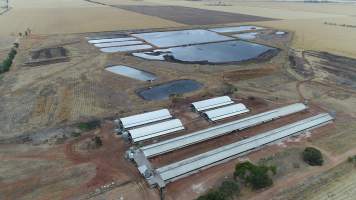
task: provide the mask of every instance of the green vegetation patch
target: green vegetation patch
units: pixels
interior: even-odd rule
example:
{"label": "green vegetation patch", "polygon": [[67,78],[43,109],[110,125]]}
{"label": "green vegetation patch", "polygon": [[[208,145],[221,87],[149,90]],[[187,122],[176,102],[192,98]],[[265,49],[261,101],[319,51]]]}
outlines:
{"label": "green vegetation patch", "polygon": [[0,63],[0,73],[4,73],[9,71],[9,70],[12,65],[14,59],[17,53],[18,43],[15,43],[14,46],[9,53],[6,59],[1,62],[3,63]]}
{"label": "green vegetation patch", "polygon": [[356,167],[356,155],[355,155],[353,156],[348,157],[348,162],[351,163],[355,164]]}
{"label": "green vegetation patch", "polygon": [[88,131],[93,130],[99,127],[100,127],[100,120],[92,120],[92,121],[80,123],[78,124],[78,128],[82,131]]}
{"label": "green vegetation patch", "polygon": [[270,172],[272,172],[274,176],[276,173],[276,168],[275,166],[255,165],[247,161],[242,163],[237,164],[235,168],[234,177],[239,179],[245,183],[245,184],[249,185],[254,189],[259,189],[271,186],[273,183],[273,181],[269,173]]}
{"label": "green vegetation patch", "polygon": [[93,140],[96,146],[97,147],[101,147],[103,144],[101,138],[99,136],[95,136],[92,140]]}
{"label": "green vegetation patch", "polygon": [[321,166],[323,163],[323,158],[321,153],[318,149],[311,147],[307,147],[303,152],[303,160],[307,163],[312,166]]}
{"label": "green vegetation patch", "polygon": [[222,183],[219,188],[214,190],[210,190],[207,194],[201,196],[196,200],[225,200],[234,199],[234,197],[237,197],[240,193],[240,188],[238,183],[234,180],[227,180],[223,182]]}
{"label": "green vegetation patch", "polygon": [[252,186],[253,189],[259,189],[267,187],[272,185],[273,183],[271,176],[276,174],[276,167],[274,166],[259,165],[255,165],[250,162],[244,162],[238,164],[235,166],[234,179],[230,180],[226,180],[216,189],[211,190],[207,193],[196,199],[199,200],[229,200],[236,199],[240,194],[240,184],[241,182],[246,184]]}

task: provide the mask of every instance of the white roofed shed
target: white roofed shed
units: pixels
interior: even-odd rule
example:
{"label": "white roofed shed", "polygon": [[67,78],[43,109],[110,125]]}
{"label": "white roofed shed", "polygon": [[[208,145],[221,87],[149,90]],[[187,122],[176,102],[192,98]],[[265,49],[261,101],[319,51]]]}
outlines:
{"label": "white roofed shed", "polygon": [[128,130],[129,136],[134,143],[135,143],[153,138],[182,130],[184,130],[184,129],[183,125],[179,119],[173,119],[171,120],[153,124],[151,125],[141,127],[134,129]]}
{"label": "white roofed shed", "polygon": [[248,110],[245,105],[241,103],[237,104],[235,104],[211,110],[204,112],[204,116],[208,119],[212,121],[215,121],[227,118],[233,116],[249,112],[249,108]]}
{"label": "white roofed shed", "polygon": [[148,158],[152,157],[176,150],[194,144],[198,143],[227,134],[237,130],[239,131],[254,126],[277,119],[281,117],[303,111],[307,109],[307,106],[301,103],[293,104],[279,108],[254,115],[241,119],[231,122],[226,123],[205,129],[163,141],[145,146],[141,147],[140,149],[144,154]]}
{"label": "white roofed shed", "polygon": [[178,179],[200,171],[201,169],[205,169],[236,157],[237,156],[270,143],[277,141],[295,134],[298,134],[311,129],[316,128],[332,121],[333,117],[326,113],[323,113],[318,115],[286,125],[276,129],[262,133],[258,134],[255,136],[227,145],[221,147],[183,160],[161,167],[156,170],[164,181],[168,183]]}
{"label": "white roofed shed", "polygon": [[192,106],[194,110],[199,112],[202,111],[218,107],[227,105],[232,104],[234,103],[229,96],[220,96],[222,97],[218,97],[204,100],[192,103]]}
{"label": "white roofed shed", "polygon": [[163,120],[172,118],[172,116],[169,111],[168,109],[162,109],[160,110],[159,110],[148,112],[141,114],[134,115],[122,118],[119,119],[120,126],[124,129],[126,129],[142,125],[146,124]]}

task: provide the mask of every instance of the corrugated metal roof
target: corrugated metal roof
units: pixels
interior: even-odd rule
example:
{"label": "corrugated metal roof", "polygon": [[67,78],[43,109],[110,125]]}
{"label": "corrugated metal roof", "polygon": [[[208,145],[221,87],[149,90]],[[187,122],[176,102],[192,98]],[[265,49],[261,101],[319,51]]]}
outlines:
{"label": "corrugated metal roof", "polygon": [[174,119],[172,120],[166,121],[159,123],[142,127],[134,129],[132,129],[128,131],[133,142],[137,142],[142,141],[156,137],[168,134],[168,133],[172,133],[177,131],[184,130],[184,129],[183,125],[179,119]]}
{"label": "corrugated metal roof", "polygon": [[171,151],[185,147],[200,142],[227,134],[231,133],[232,131],[241,130],[263,123],[291,114],[305,110],[308,107],[301,103],[294,104],[283,107],[273,110],[265,112],[248,117],[238,120],[209,128],[174,138],[149,145],[140,148],[143,152],[146,157],[151,157],[166,153]]}
{"label": "corrugated metal roof", "polygon": [[159,168],[156,170],[160,175],[162,179],[166,182],[171,182],[188,173],[193,173],[202,168],[206,168],[215,164],[219,162],[225,161],[232,158],[237,155],[254,149],[264,145],[281,139],[303,131],[311,129],[319,126],[331,121],[333,117],[326,113],[324,113],[294,123],[283,126],[277,129],[272,130],[238,142],[218,148],[196,156]]}
{"label": "corrugated metal roof", "polygon": [[234,103],[229,96],[220,96],[222,97],[218,97],[209,99],[196,102],[192,103],[192,105],[196,111],[201,111],[205,110],[222,106],[227,105]]}
{"label": "corrugated metal roof", "polygon": [[172,118],[172,117],[168,109],[160,109],[162,110],[158,110],[141,114],[139,114],[122,118],[119,119],[123,128],[125,129],[130,128],[137,126],[162,120]]}
{"label": "corrugated metal roof", "polygon": [[212,121],[215,121],[233,116],[249,112],[249,108],[248,110],[245,105],[241,103],[237,104],[235,104],[212,110],[211,110],[204,112],[204,115]]}

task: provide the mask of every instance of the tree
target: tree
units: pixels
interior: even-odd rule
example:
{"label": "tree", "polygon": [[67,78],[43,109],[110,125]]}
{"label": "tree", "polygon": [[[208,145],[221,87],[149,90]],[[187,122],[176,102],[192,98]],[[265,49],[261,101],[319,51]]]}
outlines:
{"label": "tree", "polygon": [[273,183],[272,179],[269,177],[268,173],[268,169],[266,168],[256,168],[247,179],[248,179],[248,181],[254,189],[259,189],[267,187],[272,185]]}
{"label": "tree", "polygon": [[274,174],[276,174],[276,167],[274,166],[263,166],[265,165],[258,166],[251,163],[247,161],[247,162],[240,163],[236,165],[234,175],[235,178],[239,178],[247,184],[251,185],[253,189],[259,189],[267,187],[272,185],[273,184],[273,180],[271,178],[268,173],[270,171]]}
{"label": "tree", "polygon": [[232,198],[238,196],[240,192],[240,188],[238,183],[236,181],[232,180],[225,180],[220,186],[218,189],[209,191],[207,194],[201,196],[196,200],[223,200],[234,199]]}
{"label": "tree", "polygon": [[230,197],[236,196],[239,195],[240,191],[239,184],[235,181],[231,180],[228,180],[224,181],[221,185],[219,189],[225,196]]}
{"label": "tree", "polygon": [[13,58],[14,60],[16,53],[17,55],[17,51],[13,48],[12,48],[8,55],[6,59],[4,60],[3,61],[0,67],[0,73],[9,71],[10,68],[13,62]]}
{"label": "tree", "polygon": [[247,161],[247,162],[240,163],[235,166],[235,170],[234,175],[235,178],[238,177],[242,179],[245,179],[245,176],[247,172],[253,170],[254,166],[252,163]]}
{"label": "tree", "polygon": [[8,58],[12,60],[14,59],[16,54],[17,54],[17,51],[14,49],[12,49],[8,55]]}
{"label": "tree", "polygon": [[197,200],[227,200],[226,196],[220,191],[218,190],[213,190],[204,195],[199,197]]}
{"label": "tree", "polygon": [[102,141],[100,137],[99,136],[95,136],[94,139],[95,145],[98,147],[102,146]]}
{"label": "tree", "polygon": [[306,147],[304,151],[303,152],[303,160],[307,163],[312,166],[321,166],[323,163],[323,158],[321,153],[318,149],[311,147]]}
{"label": "tree", "polygon": [[5,72],[9,71],[9,69],[12,64],[12,58],[11,60],[8,56],[8,58],[4,60],[2,64],[3,68],[4,73]]}

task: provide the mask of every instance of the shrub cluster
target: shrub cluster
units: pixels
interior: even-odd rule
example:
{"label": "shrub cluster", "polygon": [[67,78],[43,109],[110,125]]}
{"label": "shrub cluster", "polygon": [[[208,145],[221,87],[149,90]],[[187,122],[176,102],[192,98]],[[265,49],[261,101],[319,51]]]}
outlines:
{"label": "shrub cluster", "polygon": [[82,131],[89,131],[97,128],[100,127],[100,121],[98,120],[92,120],[92,121],[81,123],[78,124],[78,128]]}
{"label": "shrub cluster", "polygon": [[356,155],[348,157],[348,162],[355,164],[356,164]]}
{"label": "shrub cluster", "polygon": [[96,146],[97,147],[101,147],[103,143],[102,142],[101,138],[99,136],[95,136],[92,140],[93,140]]}
{"label": "shrub cluster", "polygon": [[236,165],[234,175],[235,178],[238,178],[244,182],[248,185],[250,185],[254,189],[259,189],[267,187],[272,185],[273,181],[269,174],[269,172],[271,172],[276,175],[276,168],[275,166],[255,165],[247,161],[247,162],[240,163]]}
{"label": "shrub cluster", "polygon": [[312,166],[321,166],[323,163],[323,158],[321,153],[318,149],[311,147],[307,147],[303,152],[303,160],[307,163]]}
{"label": "shrub cluster", "polygon": [[232,95],[236,92],[238,91],[237,86],[236,88],[233,84],[226,82],[225,82],[222,88],[222,93],[225,95]]}
{"label": "shrub cluster", "polygon": [[15,43],[14,46],[9,53],[6,59],[4,60],[3,61],[0,65],[0,73],[3,73],[9,71],[10,68],[17,53],[16,47],[17,49],[18,45],[19,44]]}
{"label": "shrub cluster", "polygon": [[207,194],[201,196],[196,200],[223,200],[234,199],[232,198],[238,196],[240,192],[240,188],[239,185],[236,181],[232,180],[227,180],[223,182],[218,189],[212,190],[207,193]]}
{"label": "shrub cluster", "polygon": [[274,183],[273,182],[270,176],[269,172],[276,174],[276,166],[255,165],[249,162],[244,162],[236,165],[234,175],[234,180],[227,180],[222,183],[219,188],[210,191],[204,195],[200,196],[197,200],[228,200],[233,199],[240,194],[240,190],[239,179],[243,182],[253,187],[253,189],[258,189],[270,186]]}

